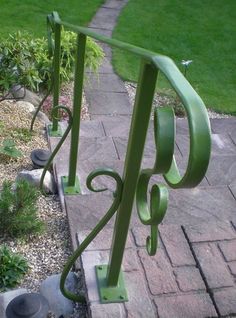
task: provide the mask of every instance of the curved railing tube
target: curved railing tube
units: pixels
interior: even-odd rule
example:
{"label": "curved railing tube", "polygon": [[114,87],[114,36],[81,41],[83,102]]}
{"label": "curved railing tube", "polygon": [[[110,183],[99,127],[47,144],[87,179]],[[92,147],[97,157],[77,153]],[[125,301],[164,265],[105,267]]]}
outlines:
{"label": "curved railing tube", "polygon": [[64,267],[61,277],[60,284],[60,288],[63,295],[68,298],[74,301],[81,302],[85,302],[85,296],[81,295],[74,294],[67,290],[65,287],[66,278],[73,265],[76,261],[81,255],[86,248],[94,239],[109,221],[116,212],[119,206],[121,199],[122,195],[123,183],[121,178],[118,173],[111,169],[97,169],[91,172],[87,178],[87,186],[91,191],[96,192],[100,192],[108,190],[106,189],[93,189],[92,182],[94,178],[101,175],[106,176],[112,177],[116,182],[116,188],[114,194],[114,199],[112,204],[108,211],[94,228],[69,259]]}
{"label": "curved railing tube", "polygon": [[43,188],[43,184],[46,173],[49,169],[52,163],[54,158],[58,152],[64,142],[70,131],[72,126],[73,120],[72,114],[69,108],[66,107],[62,105],[60,105],[52,109],[52,117],[55,117],[58,113],[59,110],[63,110],[63,111],[67,112],[68,118],[68,124],[66,129],[63,135],[55,148],[47,162],[47,163],[44,168],[40,179],[40,188],[43,193],[46,194]]}

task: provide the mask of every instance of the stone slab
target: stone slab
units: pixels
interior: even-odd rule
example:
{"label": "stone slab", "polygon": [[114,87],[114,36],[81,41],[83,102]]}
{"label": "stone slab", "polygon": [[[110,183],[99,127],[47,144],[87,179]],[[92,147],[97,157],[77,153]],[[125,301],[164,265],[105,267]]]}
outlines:
{"label": "stone slab", "polygon": [[206,188],[202,187],[200,188],[190,189],[186,189],[170,190],[169,195],[169,206],[164,220],[164,224],[196,225],[200,223],[221,221],[228,220],[235,220],[236,218],[235,209],[236,205],[235,200],[227,187],[210,187]]}
{"label": "stone slab", "polygon": [[102,7],[106,8],[110,8],[119,10],[129,1],[127,0],[109,0],[105,2],[102,6]]}
{"label": "stone slab", "polygon": [[[71,233],[75,237],[76,233],[80,230],[80,231],[85,230],[92,230],[109,209],[112,203],[113,199],[111,195],[97,194],[92,194],[90,195],[77,195],[65,196],[65,202],[68,218]],[[114,221],[114,216],[111,222],[106,226],[111,227]]]}
{"label": "stone slab", "polygon": [[189,130],[188,123],[187,119],[183,118],[176,118],[176,131],[177,135],[185,135],[189,136]]}
{"label": "stone slab", "polygon": [[108,30],[96,27],[92,27],[91,26],[87,27],[92,30],[91,31],[105,36],[111,38],[112,36],[112,30]]}
{"label": "stone slab", "polygon": [[232,183],[234,184],[230,184],[229,188],[232,194],[236,201],[236,182]]}
{"label": "stone slab", "polygon": [[[149,226],[142,225],[140,221],[140,223],[139,226],[136,226],[132,228],[132,232],[135,244],[138,248],[140,247],[145,248],[146,246],[146,240],[149,235],[150,237],[150,230]],[[158,246],[163,246],[160,238],[158,238]]]}
{"label": "stone slab", "polygon": [[111,92],[122,93],[126,93],[126,89],[123,83],[119,77],[115,74],[99,74],[99,76],[92,74],[87,77],[88,83],[85,88],[85,94],[90,90],[94,91],[103,92]]}
{"label": "stone slab", "polygon": [[89,138],[96,137],[104,137],[105,135],[105,133],[101,122],[99,121],[94,121],[90,120],[88,121],[81,121],[80,126],[80,137],[85,137]]}
{"label": "stone slab", "polygon": [[[85,137],[89,138],[96,137],[104,137],[105,135],[104,129],[102,124],[100,121],[94,120],[85,120],[80,122],[80,137]],[[62,132],[64,132],[68,126],[68,125],[67,121],[60,121],[59,124],[61,128]],[[54,137],[49,137],[49,142],[50,140],[54,141],[53,144],[54,144],[59,141],[59,139]],[[71,134],[70,132],[68,136],[72,135]],[[67,141],[69,138],[70,137],[67,137]]]}
{"label": "stone slab", "polygon": [[[118,158],[116,150],[112,138],[108,137],[97,138],[97,137],[94,138],[80,137],[80,141],[79,145],[77,163],[77,169],[80,163],[80,162],[88,160],[104,161],[108,158],[111,160],[117,160]],[[64,175],[68,175],[68,171],[70,155],[70,141],[71,140],[67,139],[58,152],[54,160],[56,167],[58,176]],[[54,149],[58,142],[56,138],[50,140],[50,145],[52,150]]]}
{"label": "stone slab", "polygon": [[218,221],[216,222],[210,222],[205,223],[197,224],[193,226],[184,226],[185,231],[187,235],[189,241],[193,243],[196,242],[204,242],[208,241],[210,242],[224,240],[229,240],[236,239],[236,233],[233,228],[230,222],[226,221]]}
{"label": "stone slab", "polygon": [[[112,193],[108,191],[105,193],[97,193],[78,195],[65,196],[65,204],[68,216],[70,229],[73,238],[75,237],[76,229],[76,225],[78,230],[86,230],[94,228],[101,219],[109,209],[114,199]],[[134,207],[132,212],[131,221],[131,227],[138,226],[136,225],[141,223],[138,219],[137,214]],[[113,216],[112,220],[108,223],[108,227],[112,226],[114,222],[115,216]]]}
{"label": "stone slab", "polygon": [[[98,265],[108,264],[109,258],[109,251],[87,251],[82,254],[82,259],[83,269],[86,281],[87,291],[88,300],[90,303],[99,302],[99,297],[96,278],[95,270],[95,266]],[[135,277],[139,276],[140,283],[140,287],[144,289],[139,292],[143,292],[143,296],[147,295],[144,279],[139,272],[141,268],[140,267],[137,256],[135,251],[130,251],[129,249],[125,251],[124,256],[124,260],[122,265],[122,269],[124,273],[125,284],[128,292],[128,296],[131,300],[131,294],[137,290],[132,291],[132,286],[126,280],[132,280],[133,273],[138,273]],[[146,301],[149,302],[148,297],[144,297]]]}
{"label": "stone slab", "polygon": [[125,318],[127,317],[125,309],[123,303],[113,303],[103,304],[94,302],[94,303],[91,304],[89,308],[90,312],[90,316],[88,317],[97,318],[111,318],[109,317],[116,318]]}
{"label": "stone slab", "polygon": [[82,138],[81,136],[80,140],[79,149],[79,160],[83,161],[84,160],[99,160],[104,161],[102,160],[110,159],[117,160],[118,158],[114,144],[112,138],[107,137],[99,138],[88,138],[86,137]]}
{"label": "stone slab", "polygon": [[109,93],[88,91],[86,95],[87,101],[89,105],[89,111],[91,115],[130,115],[132,111],[129,101],[129,100],[126,93],[117,93],[113,92]]}
{"label": "stone slab", "polygon": [[[128,139],[126,138],[115,137],[113,138],[118,154],[120,159],[124,161],[125,157],[127,149]],[[151,140],[148,140],[145,144],[144,153],[144,157],[149,158],[155,158],[155,154],[156,150],[155,145]]]}
{"label": "stone slab", "polygon": [[89,25],[90,27],[94,27],[102,29],[111,30],[113,30],[114,25],[119,14],[119,10],[112,8],[101,7],[97,12],[93,18],[91,23]]}
{"label": "stone slab", "polygon": [[193,247],[194,252],[199,263],[201,269],[205,278],[210,289],[213,289],[223,287],[229,287],[234,286],[234,278],[230,273],[228,268],[217,246],[213,243],[202,243],[200,244],[194,244]]}
{"label": "stone slab", "polygon": [[[149,297],[144,277],[142,274],[142,270],[139,263],[134,251],[126,250],[124,256],[123,266],[122,267],[124,275],[125,285],[127,290],[129,302],[122,304],[116,304],[110,308],[111,312],[114,317],[123,317],[123,309],[120,308],[124,306],[126,314],[124,317],[141,317],[145,318],[148,317],[152,318],[156,317],[156,312]],[[89,252],[85,252],[82,257],[83,266],[85,274],[87,286],[89,286],[88,291],[88,299],[91,304],[91,309],[93,313],[94,310],[93,306],[97,304],[99,297],[96,284],[96,278],[95,273],[94,266],[100,264],[107,264],[108,260],[108,252],[101,252],[91,251]],[[102,310],[97,307],[105,307],[102,305],[98,306],[94,308],[99,312]],[[94,314],[91,316],[94,317]],[[121,316],[117,315],[120,314]]]}
{"label": "stone slab", "polygon": [[232,117],[230,118],[220,118],[211,119],[211,126],[213,133],[220,134],[230,133],[234,131],[235,131],[236,127],[236,117]]}
{"label": "stone slab", "polygon": [[[227,154],[228,155],[236,155],[236,147],[229,136],[230,135],[224,134],[213,134],[211,135],[212,139],[212,143],[211,154],[213,156],[223,156]],[[189,149],[189,136],[185,135],[177,135],[176,137],[178,148],[180,149],[181,153],[184,157],[188,157]]]}
{"label": "stone slab", "polygon": [[113,137],[122,137],[127,138],[127,137],[129,134],[131,120],[130,116],[116,116],[118,117],[108,118],[104,118],[104,120],[102,120],[102,122],[105,132],[106,136]]}
{"label": "stone slab", "polygon": [[162,240],[172,264],[172,266],[194,265],[196,264],[192,254],[188,243],[180,226],[172,225],[164,225],[159,227],[160,233]]}
{"label": "stone slab", "polygon": [[214,295],[214,299],[216,303],[216,305],[219,311],[220,315],[224,316],[225,317],[229,315],[231,317],[235,317],[236,315],[236,288],[227,288],[227,289],[215,291],[213,295]]}
{"label": "stone slab", "polygon": [[137,317],[142,318],[156,318],[156,311],[149,296],[146,286],[146,282],[143,275],[141,273],[141,267],[139,271],[125,272],[125,280],[127,288],[128,295],[129,301],[123,304],[127,311],[127,317],[133,318]]}
{"label": "stone slab", "polygon": [[227,241],[225,241],[219,242],[219,247],[223,254],[226,261],[228,262],[232,261],[236,261],[236,238],[235,240]]}
{"label": "stone slab", "polygon": [[235,261],[228,263],[228,266],[232,275],[236,276],[236,261]]}
{"label": "stone slab", "polygon": [[235,129],[233,130],[229,133],[229,135],[230,137],[235,145],[236,145],[236,129]]}
{"label": "stone slab", "polygon": [[164,253],[163,249],[159,248],[155,256],[151,257],[147,254],[146,250],[140,250],[138,253],[144,268],[145,273],[148,284],[149,289],[152,295],[167,294],[173,293],[178,291],[178,287],[170,264],[167,258]]}
{"label": "stone slab", "polygon": [[[110,250],[112,241],[113,233],[113,229],[107,228],[105,229],[103,229],[90,244],[86,249],[86,251],[93,251]],[[77,233],[77,237],[78,243],[79,244],[87,237],[90,232],[91,231],[85,230],[84,231],[80,231]],[[133,239],[131,234],[129,232],[126,245],[126,248],[132,248],[134,245]]]}
{"label": "stone slab", "polygon": [[109,44],[102,43],[101,46],[103,50],[105,57],[111,61],[112,53],[112,46],[108,45]]}
{"label": "stone slab", "polygon": [[[94,193],[89,190],[86,185],[86,180],[89,174],[96,169],[111,169],[119,173],[119,174],[122,179],[122,174],[123,170],[124,162],[120,160],[100,160],[102,161],[95,160],[97,161],[91,160],[83,160],[85,161],[80,161],[78,165],[78,173],[80,184],[82,194],[90,194]],[[97,189],[102,189],[107,188],[109,192],[114,192],[116,188],[116,183],[113,178],[106,176],[99,176],[94,179],[93,184],[94,188]]]}
{"label": "stone slab", "polygon": [[[114,74],[111,62],[110,61],[107,57],[104,57],[102,62],[97,71],[98,73],[98,78],[100,74]],[[89,68],[84,71],[89,74],[93,73],[94,75],[94,72],[90,69]],[[89,88],[89,83],[86,82],[84,86],[86,89],[87,85]]]}
{"label": "stone slab", "polygon": [[180,290],[180,291],[185,292],[195,291],[206,290],[206,287],[198,268],[197,268],[193,266],[182,266],[174,269],[174,274],[176,278],[177,283]]}
{"label": "stone slab", "polygon": [[210,185],[214,186],[219,185],[229,185],[233,182],[236,181],[236,153],[235,155],[215,156],[211,158],[209,166],[207,171],[206,176],[210,184]]}
{"label": "stone slab", "polygon": [[[153,158],[153,164],[155,159],[156,153],[156,149],[155,142],[152,137],[151,135],[151,131],[149,131],[147,137],[144,148],[144,155],[143,153],[144,158]],[[113,137],[114,142],[120,159],[123,160],[125,159],[126,152],[127,150],[128,138],[122,137]],[[181,156],[179,155],[181,154],[177,153],[177,157]],[[150,166],[153,167],[153,165]]]}
{"label": "stone slab", "polygon": [[200,294],[196,294],[182,295],[176,296],[176,295],[168,297],[161,297],[155,298],[155,303],[157,307],[159,318],[168,318],[172,317],[179,318],[204,318],[209,317],[213,318],[218,317],[217,313],[210,297],[207,293],[202,293]]}

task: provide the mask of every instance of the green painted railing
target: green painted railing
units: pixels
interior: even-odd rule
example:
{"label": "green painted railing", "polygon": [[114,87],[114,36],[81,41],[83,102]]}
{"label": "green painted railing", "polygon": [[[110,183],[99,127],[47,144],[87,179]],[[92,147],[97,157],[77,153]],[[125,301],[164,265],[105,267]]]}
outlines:
{"label": "green painted railing", "polygon": [[[127,295],[124,287],[121,266],[129,227],[133,204],[136,196],[137,210],[142,224],[150,226],[150,234],[147,238],[147,252],[151,255],[156,254],[158,234],[158,226],[162,221],[166,213],[168,201],[168,190],[164,184],[154,184],[151,190],[150,203],[148,205],[148,186],[151,176],[155,174],[162,174],[167,184],[172,188],[189,188],[198,185],[203,178],[208,167],[211,146],[210,125],[206,109],[203,102],[170,58],[129,44],[94,33],[90,29],[72,25],[59,19],[59,15],[55,12],[48,16],[48,37],[50,50],[53,55],[53,78],[52,82],[54,118],[50,131],[52,136],[59,136],[58,113],[58,105],[60,86],[60,37],[62,25],[77,34],[77,47],[74,80],[74,89],[73,112],[70,116],[70,125],[52,155],[45,170],[49,167],[52,160],[71,128],[71,143],[68,175],[63,180],[65,194],[74,194],[79,192],[76,168],[79,141],[80,119],[84,71],[84,60],[87,36],[134,54],[140,58],[141,62],[137,91],[133,111],[123,175],[122,179],[118,173],[110,169],[98,169],[90,173],[87,179],[87,186],[91,191],[100,192],[108,189],[94,189],[92,185],[93,179],[101,175],[111,176],[116,181],[116,189],[114,193],[114,200],[109,210],[69,259],[62,273],[60,287],[63,294],[70,299],[81,302],[85,301],[84,295],[76,295],[65,289],[65,280],[75,261],[111,218],[116,213],[116,218],[111,249],[109,264],[97,266],[96,270],[101,302],[116,302],[127,301]],[[175,131],[175,117],[172,107],[155,108],[154,113],[154,132],[156,148],[156,157],[154,167],[140,171],[147,130],[152,110],[152,104],[157,80],[158,72],[163,73],[183,104],[187,115],[190,138],[190,147],[188,163],[185,173],[181,176],[174,157]]]}

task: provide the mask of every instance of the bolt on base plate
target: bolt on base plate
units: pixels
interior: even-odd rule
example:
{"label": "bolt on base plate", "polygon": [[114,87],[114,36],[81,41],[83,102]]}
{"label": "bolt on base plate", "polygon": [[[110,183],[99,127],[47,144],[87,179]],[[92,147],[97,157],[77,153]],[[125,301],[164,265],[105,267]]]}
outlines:
{"label": "bolt on base plate", "polygon": [[128,301],[128,297],[124,282],[123,274],[124,273],[120,272],[118,283],[116,287],[108,287],[106,283],[107,279],[107,271],[108,265],[97,265],[96,267],[95,265],[97,279],[98,287],[100,298],[100,302],[103,303],[113,303],[126,302]]}
{"label": "bolt on base plate", "polygon": [[52,130],[53,126],[52,128],[52,124],[49,124],[48,127],[48,135],[51,137],[62,137],[63,134],[60,126],[57,127],[59,128],[55,131]]}
{"label": "bolt on base plate", "polygon": [[75,184],[74,186],[68,186],[68,177],[66,176],[62,176],[61,179],[62,184],[63,188],[63,191],[65,195],[74,195],[81,194],[81,191],[78,177],[76,177]]}

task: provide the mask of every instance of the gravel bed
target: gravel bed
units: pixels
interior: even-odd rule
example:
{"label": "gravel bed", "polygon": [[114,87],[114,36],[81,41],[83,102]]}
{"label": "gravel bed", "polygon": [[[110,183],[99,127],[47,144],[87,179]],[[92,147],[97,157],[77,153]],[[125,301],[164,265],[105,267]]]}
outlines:
{"label": "gravel bed", "polygon": [[[25,288],[29,291],[33,292],[37,292],[42,281],[50,275],[60,273],[72,250],[68,223],[67,218],[60,205],[59,197],[56,195],[47,196],[39,195],[37,202],[39,218],[45,222],[45,230],[43,234],[38,236],[32,235],[28,240],[17,240],[4,237],[0,235],[0,244],[5,243],[14,251],[23,255],[27,260],[30,268],[27,274],[23,278],[19,288]],[[0,103],[0,145],[4,139],[13,139],[17,148],[22,152],[23,156],[15,160],[0,154],[0,177],[1,181],[0,188],[4,180],[9,180],[14,181],[19,171],[24,169],[31,170],[33,169],[32,163],[30,159],[30,154],[32,150],[39,148],[47,149],[48,147],[44,125],[36,119],[32,139],[26,142],[25,137],[20,137],[17,129],[29,129],[32,115],[21,109],[17,105],[14,101],[5,100]],[[87,316],[86,311],[86,307],[78,304],[75,307],[75,313],[70,317],[77,318],[82,318]],[[55,317],[52,313],[49,317]],[[85,119],[87,115],[82,118]]]}
{"label": "gravel bed", "polygon": [[[153,106],[160,106],[160,107],[168,105],[175,104],[176,102],[177,101],[173,98],[163,95],[156,93],[154,97]],[[125,86],[129,96],[130,100],[130,101],[133,105],[134,101],[136,92],[136,84],[128,82],[125,82]],[[212,110],[208,109],[208,112],[209,118],[228,118],[232,116],[230,115],[217,113]]]}

